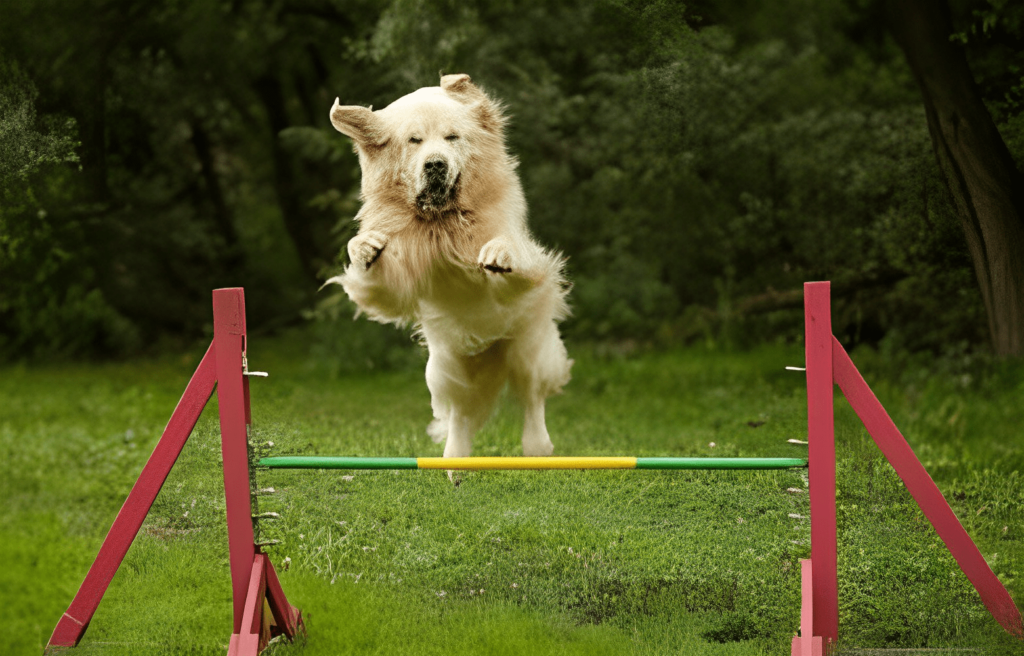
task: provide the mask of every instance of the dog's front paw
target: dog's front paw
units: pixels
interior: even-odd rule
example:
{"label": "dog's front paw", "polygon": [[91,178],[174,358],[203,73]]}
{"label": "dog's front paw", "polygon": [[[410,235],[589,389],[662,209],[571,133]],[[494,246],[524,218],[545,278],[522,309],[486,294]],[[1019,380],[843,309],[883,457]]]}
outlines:
{"label": "dog's front paw", "polygon": [[478,259],[478,265],[487,272],[498,274],[510,273],[513,269],[513,259],[509,245],[504,239],[498,238],[487,242],[481,249]]}
{"label": "dog's front paw", "polygon": [[358,235],[349,241],[347,247],[350,260],[353,264],[362,264],[367,270],[377,261],[387,244],[387,237],[382,233],[375,231],[369,231]]}

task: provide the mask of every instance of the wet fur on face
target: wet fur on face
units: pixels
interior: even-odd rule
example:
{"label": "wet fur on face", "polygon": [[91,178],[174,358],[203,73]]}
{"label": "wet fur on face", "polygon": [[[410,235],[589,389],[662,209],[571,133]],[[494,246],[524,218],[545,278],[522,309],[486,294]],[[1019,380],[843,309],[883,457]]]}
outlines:
{"label": "wet fur on face", "polygon": [[473,435],[487,418],[507,380],[525,407],[524,455],[550,455],[553,449],[544,423],[544,399],[569,381],[570,364],[556,325],[567,315],[564,257],[535,243],[526,226],[526,204],[516,171],[517,163],[506,151],[504,139],[505,118],[501,106],[463,75],[442,76],[440,86],[419,89],[381,110],[335,103],[330,115],[334,127],[354,140],[362,171],[362,207],[356,218],[361,230],[347,245],[350,262],[343,274],[327,282],[340,284],[362,312],[378,322],[416,325],[428,348],[427,383],[431,392],[434,420],[428,431],[438,441],[445,441],[445,456],[469,455]]}

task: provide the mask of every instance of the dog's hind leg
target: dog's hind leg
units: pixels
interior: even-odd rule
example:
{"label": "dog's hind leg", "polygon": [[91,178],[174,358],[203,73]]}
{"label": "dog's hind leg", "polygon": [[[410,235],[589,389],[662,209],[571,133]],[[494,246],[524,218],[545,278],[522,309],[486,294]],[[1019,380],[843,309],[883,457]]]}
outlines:
{"label": "dog's hind leg", "polygon": [[444,358],[435,352],[431,352],[428,359],[425,376],[428,388],[431,394],[431,407],[434,418],[427,428],[427,433],[435,443],[439,444],[445,442],[448,436],[451,411],[451,384],[447,379],[447,375],[443,364]]}
{"label": "dog's hind leg", "polygon": [[425,376],[428,388],[431,394],[431,406],[434,418],[427,428],[427,432],[435,443],[441,443],[447,440],[449,429],[451,409],[450,391],[451,386],[443,362],[447,359],[432,350],[427,361]]}
{"label": "dog's hind leg", "polygon": [[545,398],[539,395],[531,395],[523,400],[525,414],[522,440],[523,456],[549,456],[553,455],[554,447],[547,432],[545,420]]}
{"label": "dog's hind leg", "polygon": [[539,327],[537,331],[518,340],[509,350],[510,379],[515,392],[524,408],[524,421],[522,444],[524,456],[551,456],[554,449],[546,427],[545,416],[545,401],[547,397],[560,391],[562,386],[569,381],[572,362],[568,358],[554,322],[549,322]]}
{"label": "dog's hind leg", "polygon": [[473,437],[490,416],[500,392],[507,378],[505,359],[505,343],[499,342],[480,354],[472,356],[462,356],[439,350],[431,350],[426,371],[427,384],[432,396],[431,403],[435,419],[427,429],[435,441],[445,441],[444,457],[462,457],[471,455]]}
{"label": "dog's hind leg", "polygon": [[483,422],[477,416],[455,412],[449,421],[447,437],[443,456],[447,458],[456,457],[466,457],[471,455],[473,437]]}

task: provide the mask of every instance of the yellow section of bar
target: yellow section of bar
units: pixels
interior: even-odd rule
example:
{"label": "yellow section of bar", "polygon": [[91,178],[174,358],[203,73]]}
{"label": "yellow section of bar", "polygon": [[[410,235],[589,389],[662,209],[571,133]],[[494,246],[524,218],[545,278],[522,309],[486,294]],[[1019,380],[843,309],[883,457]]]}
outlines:
{"label": "yellow section of bar", "polygon": [[635,469],[637,462],[636,457],[456,457],[452,458],[430,457],[416,458],[418,469],[460,470],[554,470],[577,469]]}

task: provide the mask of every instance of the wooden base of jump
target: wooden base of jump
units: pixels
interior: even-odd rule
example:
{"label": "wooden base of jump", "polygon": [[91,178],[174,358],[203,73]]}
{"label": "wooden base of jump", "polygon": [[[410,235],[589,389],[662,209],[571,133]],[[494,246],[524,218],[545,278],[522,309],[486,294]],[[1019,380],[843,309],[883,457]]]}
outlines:
{"label": "wooden base of jump", "polygon": [[[811,559],[801,561],[801,634],[793,638],[791,656],[823,656],[834,648],[838,639],[838,609],[834,411],[834,385],[838,385],[860,419],[976,590],[987,609],[1005,630],[1024,640],[1024,620],[1006,589],[993,572],[910,447],[832,333],[829,282],[805,283],[805,345],[808,409],[808,459],[712,458],[356,458],[302,457],[264,458],[259,464],[269,468],[417,469],[755,469],[808,467],[811,527]],[[254,542],[247,432],[251,419],[247,373],[245,315],[242,288],[214,290],[214,340],[188,385],[154,451],[122,507],[80,589],[53,632],[46,651],[72,647],[80,642],[107,588],[215,387],[219,404],[234,614],[228,656],[256,656],[276,634],[292,638],[303,628],[302,614],[288,603],[270,559]]]}

